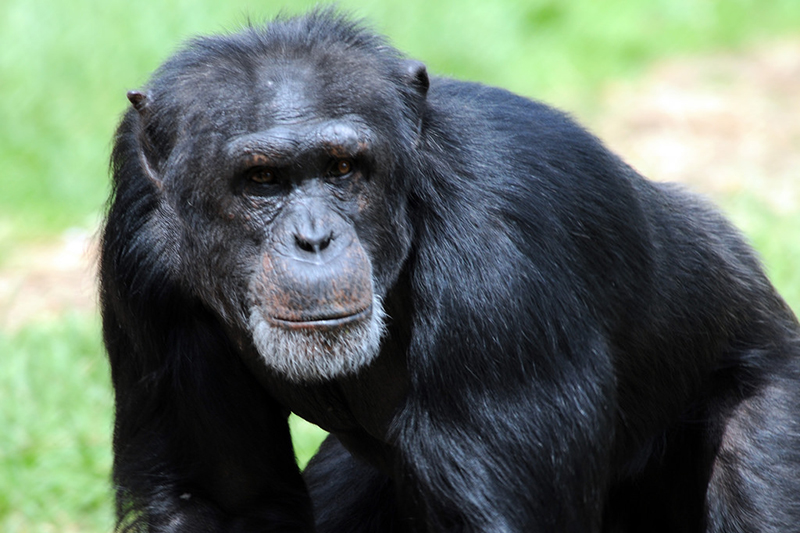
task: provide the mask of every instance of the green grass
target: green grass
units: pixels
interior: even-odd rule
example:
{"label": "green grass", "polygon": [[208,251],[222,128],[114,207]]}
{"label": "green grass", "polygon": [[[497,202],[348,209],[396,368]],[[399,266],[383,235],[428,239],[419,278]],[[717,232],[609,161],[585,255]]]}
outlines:
{"label": "green grass", "polygon": [[303,469],[311,458],[316,452],[327,433],[315,425],[307,422],[295,415],[291,415],[289,421],[294,447],[298,463]]}
{"label": "green grass", "polygon": [[[93,227],[107,194],[107,159],[114,126],[127,103],[123,93],[144,83],[149,73],[185,39],[194,34],[236,29],[249,18],[257,22],[278,13],[284,3],[266,0],[130,2],[118,0],[5,0],[0,3],[0,209],[0,245],[37,236],[48,235],[70,225]],[[340,6],[370,20],[377,29],[388,34],[397,46],[428,63],[432,71],[501,85],[524,94],[540,96],[574,109],[591,100],[599,83],[609,78],[628,75],[655,58],[709,48],[730,47],[764,36],[771,36],[800,29],[800,3],[795,0],[650,0],[571,0],[399,0],[371,1],[343,0]],[[316,2],[307,0],[285,3],[288,12],[297,12]]]}
{"label": "green grass", "polygon": [[111,522],[109,490],[110,446],[112,401],[107,364],[102,354],[97,321],[84,317],[70,316],[55,324],[32,325],[12,335],[0,333],[0,427],[0,510],[0,532],[29,532],[108,531]]}
{"label": "green grass", "polygon": [[[150,3],[115,0],[0,0],[0,255],[0,266],[12,247],[33,239],[51,238],[71,226],[95,228],[107,193],[107,161],[114,127],[126,104],[125,91],[143,85],[149,73],[188,36],[238,28],[249,18],[257,22],[278,12],[284,3],[266,0],[170,0]],[[713,49],[738,47],[756,40],[800,31],[800,3],[796,0],[605,0],[406,0],[344,1],[339,6],[368,18],[400,48],[429,64],[430,71],[498,85],[578,111],[590,109],[604,81],[634,75],[657,58]],[[0,532],[77,532],[110,531],[112,521],[109,477],[112,398],[96,317],[70,316],[54,323],[32,324],[15,333],[0,333]],[[776,213],[750,196],[723,199],[724,206],[755,243],[779,289],[795,309],[800,309],[800,215]],[[316,448],[322,432],[294,418],[291,423],[300,462],[304,464]],[[294,13],[316,2],[294,0],[286,10]]]}

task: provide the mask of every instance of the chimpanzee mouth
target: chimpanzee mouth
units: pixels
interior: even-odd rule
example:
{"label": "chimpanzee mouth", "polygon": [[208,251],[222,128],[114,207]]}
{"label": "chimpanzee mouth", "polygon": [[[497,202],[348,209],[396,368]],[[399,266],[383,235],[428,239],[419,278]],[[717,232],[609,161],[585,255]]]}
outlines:
{"label": "chimpanzee mouth", "polygon": [[369,319],[372,313],[372,305],[371,305],[354,313],[343,315],[316,318],[305,320],[296,320],[269,316],[267,320],[273,325],[283,328],[293,330],[318,330],[333,329],[359,322]]}
{"label": "chimpanzee mouth", "polygon": [[266,365],[292,382],[321,382],[354,373],[372,361],[379,354],[384,330],[384,312],[379,298],[373,297],[372,303],[366,307],[358,306],[358,312],[350,313],[343,309],[336,313],[320,313],[316,316],[310,314],[291,320],[270,316],[259,306],[250,307],[249,323],[255,347]]}

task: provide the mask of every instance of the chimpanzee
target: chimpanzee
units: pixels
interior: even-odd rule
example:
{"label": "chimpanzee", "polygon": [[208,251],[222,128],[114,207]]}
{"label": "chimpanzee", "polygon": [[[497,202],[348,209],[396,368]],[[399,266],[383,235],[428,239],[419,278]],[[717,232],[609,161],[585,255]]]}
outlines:
{"label": "chimpanzee", "polygon": [[[327,8],[232,34],[196,39],[161,66],[145,89],[127,94],[132,104],[117,132],[112,156],[113,190],[103,236],[101,270],[103,326],[116,394],[114,475],[120,531],[513,532],[779,532],[800,531],[800,327],[738,232],[709,205],[676,185],[648,182],[562,113],[508,92],[474,83],[429,77],[423,63],[408,59],[358,22]],[[302,475],[295,462],[287,422],[291,411],[332,433]]]}

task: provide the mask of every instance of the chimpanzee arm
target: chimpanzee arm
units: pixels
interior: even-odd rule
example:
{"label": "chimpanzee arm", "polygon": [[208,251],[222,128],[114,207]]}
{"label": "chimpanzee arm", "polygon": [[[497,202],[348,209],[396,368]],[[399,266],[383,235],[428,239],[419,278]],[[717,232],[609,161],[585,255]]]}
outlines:
{"label": "chimpanzee arm", "polygon": [[[591,532],[600,530],[605,489],[609,480],[610,453],[613,440],[611,377],[602,362],[605,356],[601,346],[587,346],[584,354],[550,354],[583,360],[563,363],[557,375],[548,370],[520,364],[516,371],[497,372],[493,364],[471,369],[474,381],[458,383],[450,373],[448,382],[428,383],[416,390],[399,420],[397,439],[408,475],[400,477],[403,494],[426,513],[418,519],[429,526],[425,531],[574,531]],[[447,356],[465,366],[470,365],[469,354],[455,348]],[[495,350],[488,346],[487,359],[494,359]]]}
{"label": "chimpanzee arm", "polygon": [[[116,314],[107,310],[104,320],[116,392],[115,463],[114,468],[120,529],[141,531],[311,531],[308,497],[294,458],[285,414],[247,372],[210,317],[200,310],[194,310],[168,329],[156,331],[147,346],[133,342]],[[153,310],[155,317],[164,318],[158,310]]]}
{"label": "chimpanzee arm", "polygon": [[336,437],[332,435],[327,438],[304,471],[304,477],[308,485],[314,507],[316,531],[320,533],[404,533],[411,530],[410,515],[401,513],[394,482],[389,476],[358,458],[345,449]]}

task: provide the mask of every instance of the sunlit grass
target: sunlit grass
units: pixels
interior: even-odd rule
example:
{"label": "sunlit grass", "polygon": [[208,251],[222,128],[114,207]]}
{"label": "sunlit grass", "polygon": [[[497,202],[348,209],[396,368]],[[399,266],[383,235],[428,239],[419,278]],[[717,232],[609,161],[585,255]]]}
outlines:
{"label": "sunlit grass", "polygon": [[[0,4],[0,198],[0,229],[9,227],[15,239],[47,234],[73,225],[91,227],[96,221],[107,194],[107,162],[111,137],[121,111],[126,107],[125,91],[142,85],[151,71],[185,40],[195,34],[237,29],[250,20],[258,22],[281,11],[296,13],[317,2],[310,0],[297,0],[290,3],[268,0],[131,2],[86,0],[6,0]],[[341,8],[368,19],[375,28],[389,35],[399,48],[428,63],[432,72],[487,82],[575,109],[591,104],[599,82],[631,73],[658,57],[714,47],[733,47],[752,39],[800,29],[800,3],[795,0],[704,0],[660,0],[647,3],[633,0],[502,0],[491,2],[480,0],[342,0]]]}
{"label": "sunlit grass", "polygon": [[109,478],[111,455],[110,449],[112,401],[107,364],[101,349],[97,320],[89,317],[70,316],[57,323],[32,325],[14,334],[0,334],[0,429],[0,531],[109,531],[111,523],[110,487]]}

